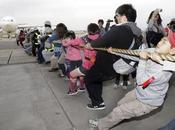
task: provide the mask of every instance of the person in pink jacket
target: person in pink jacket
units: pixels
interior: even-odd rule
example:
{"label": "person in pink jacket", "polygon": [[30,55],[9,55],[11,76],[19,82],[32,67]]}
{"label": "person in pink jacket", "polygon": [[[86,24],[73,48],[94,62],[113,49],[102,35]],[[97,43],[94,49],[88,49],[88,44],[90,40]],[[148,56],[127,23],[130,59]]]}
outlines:
{"label": "person in pink jacket", "polygon": [[[69,81],[68,90],[69,88],[68,93],[68,95],[75,95],[78,93],[78,89],[80,91],[82,91],[80,90],[85,91],[85,88],[82,86],[77,86],[78,77],[74,79],[71,79],[70,76],[69,77],[71,71],[78,67],[82,64],[82,58],[80,49],[73,46],[73,44],[79,42],[79,40],[77,39],[75,39],[75,33],[73,31],[69,31],[64,35],[64,39],[62,41],[62,45],[63,45],[65,49],[64,49],[66,53],[65,54],[65,60],[67,71],[67,76],[70,80]],[[81,82],[81,78],[79,78],[80,80]]]}
{"label": "person in pink jacket", "polygon": [[[79,92],[83,92],[85,91],[84,78],[85,77],[83,77],[86,73],[93,65],[95,61],[96,56],[96,52],[94,50],[82,49],[83,53],[83,62],[73,70],[71,69],[73,71],[68,71],[70,72],[69,74],[70,82],[68,95],[75,95]],[[94,23],[92,23],[87,26],[88,34],[83,37],[70,40],[65,43],[63,41],[63,45],[71,47],[74,51],[71,55],[70,52],[70,48],[69,51],[67,48],[67,51],[70,55],[67,54],[66,59],[68,59],[68,57],[74,57],[78,58],[80,53],[76,53],[76,51],[81,50],[80,46],[86,45],[85,44],[97,39],[99,37],[99,33],[100,33],[98,25]],[[79,76],[80,84],[81,85],[77,86],[77,79]]]}

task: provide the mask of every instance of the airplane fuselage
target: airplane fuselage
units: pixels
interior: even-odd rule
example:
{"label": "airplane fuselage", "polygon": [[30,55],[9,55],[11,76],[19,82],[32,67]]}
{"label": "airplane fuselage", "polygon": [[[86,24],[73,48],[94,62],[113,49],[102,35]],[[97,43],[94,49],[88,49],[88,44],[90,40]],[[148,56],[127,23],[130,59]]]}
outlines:
{"label": "airplane fuselage", "polygon": [[0,27],[2,31],[10,35],[10,34],[15,33],[16,29],[17,31],[17,26],[16,22],[13,17],[7,16],[5,17],[3,17],[0,21]]}

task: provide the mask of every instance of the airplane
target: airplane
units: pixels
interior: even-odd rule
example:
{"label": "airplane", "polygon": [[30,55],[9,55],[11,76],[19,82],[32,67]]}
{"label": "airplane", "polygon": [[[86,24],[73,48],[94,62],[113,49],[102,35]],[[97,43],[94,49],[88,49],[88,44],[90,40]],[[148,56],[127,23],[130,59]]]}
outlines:
{"label": "airplane", "polygon": [[18,27],[18,26],[15,19],[13,17],[9,16],[7,16],[3,17],[0,21],[0,32],[2,37],[2,33],[6,33],[8,35],[8,39],[9,37],[10,39],[12,34],[15,34],[16,31]]}

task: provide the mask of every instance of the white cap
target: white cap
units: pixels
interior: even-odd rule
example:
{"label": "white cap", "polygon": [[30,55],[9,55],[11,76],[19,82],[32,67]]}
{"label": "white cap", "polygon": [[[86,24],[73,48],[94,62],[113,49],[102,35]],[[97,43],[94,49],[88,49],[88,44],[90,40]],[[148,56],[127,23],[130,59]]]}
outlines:
{"label": "white cap", "polygon": [[50,25],[51,27],[51,22],[49,21],[45,21],[44,25],[45,24],[46,25]]}

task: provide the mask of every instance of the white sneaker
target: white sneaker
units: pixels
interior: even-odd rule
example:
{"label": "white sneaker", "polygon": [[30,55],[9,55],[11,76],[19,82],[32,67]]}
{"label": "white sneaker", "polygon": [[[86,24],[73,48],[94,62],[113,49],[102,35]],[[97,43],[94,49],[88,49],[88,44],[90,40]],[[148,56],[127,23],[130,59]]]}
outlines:
{"label": "white sneaker", "polygon": [[78,91],[73,91],[75,92],[68,91],[68,93],[67,93],[69,96],[73,96],[78,94]]}

